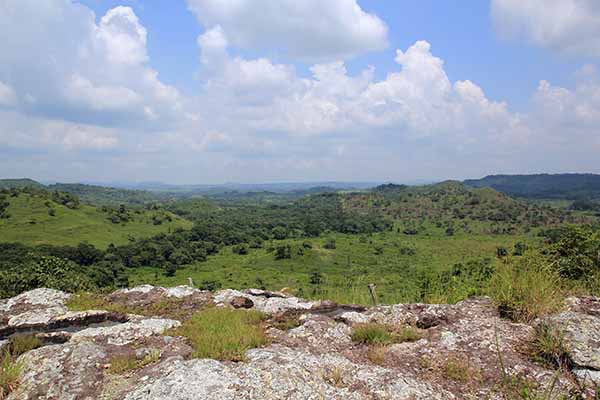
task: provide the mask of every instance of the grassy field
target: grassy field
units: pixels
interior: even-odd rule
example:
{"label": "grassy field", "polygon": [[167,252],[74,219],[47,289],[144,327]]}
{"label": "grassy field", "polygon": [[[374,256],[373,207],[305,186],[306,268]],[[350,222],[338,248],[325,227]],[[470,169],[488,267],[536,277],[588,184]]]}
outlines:
{"label": "grassy field", "polygon": [[[340,302],[369,304],[370,300],[367,284],[375,283],[380,303],[412,302],[422,300],[421,291],[423,276],[432,275],[451,268],[454,264],[487,258],[495,262],[496,248],[502,246],[510,249],[519,241],[532,244],[539,240],[533,235],[492,235],[460,234],[446,236],[440,229],[430,228],[426,233],[410,236],[394,231],[365,236],[333,234],[314,239],[265,242],[263,249],[251,249],[248,255],[233,254],[232,248],[226,247],[206,262],[179,269],[174,277],[165,277],[161,270],[154,268],[131,269],[130,283],[134,285],[146,283],[170,286],[187,283],[190,276],[199,287],[211,280],[227,288],[263,287],[272,291],[288,287],[302,297],[330,299]],[[289,243],[292,250],[292,259],[276,260],[274,252],[269,252],[268,247],[275,247]],[[456,301],[463,297],[463,293],[438,293],[439,301]],[[336,249],[325,249],[325,243],[332,238],[336,243]],[[313,248],[305,248],[305,242],[309,242]],[[428,300],[437,301],[436,297]]]}
{"label": "grassy field", "polygon": [[160,225],[154,225],[152,219],[156,211],[142,211],[138,214],[134,212],[134,220],[126,223],[114,224],[109,221],[107,214],[94,207],[82,204],[78,209],[71,209],[56,203],[52,202],[51,206],[55,211],[55,216],[50,216],[48,210],[47,199],[33,195],[22,193],[18,196],[9,198],[10,205],[6,211],[12,216],[7,219],[0,219],[0,242],[18,242],[30,245],[46,244],[61,245],[76,245],[82,241],[86,241],[99,248],[105,248],[111,243],[116,244],[126,244],[130,237],[147,237],[163,232],[168,232],[176,228],[191,228],[192,223],[173,215],[171,222],[165,221]]}

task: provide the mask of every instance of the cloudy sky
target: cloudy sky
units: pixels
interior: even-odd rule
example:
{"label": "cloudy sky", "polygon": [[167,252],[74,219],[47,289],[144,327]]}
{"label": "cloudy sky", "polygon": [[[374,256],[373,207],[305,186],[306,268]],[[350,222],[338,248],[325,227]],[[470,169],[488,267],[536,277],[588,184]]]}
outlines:
{"label": "cloudy sky", "polygon": [[491,0],[451,2],[432,0],[169,0],[0,0],[0,177],[25,177],[53,181],[162,181],[176,183],[259,182],[337,180],[411,181],[477,177],[491,173],[600,172],[600,2],[596,0]]}

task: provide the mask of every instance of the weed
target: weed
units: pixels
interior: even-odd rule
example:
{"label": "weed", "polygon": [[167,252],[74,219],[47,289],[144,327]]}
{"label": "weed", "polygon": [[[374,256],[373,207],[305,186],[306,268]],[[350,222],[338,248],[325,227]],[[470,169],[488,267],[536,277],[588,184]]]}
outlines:
{"label": "weed", "polygon": [[209,308],[195,314],[180,327],[169,331],[168,335],[177,335],[187,337],[191,342],[194,348],[193,356],[197,358],[210,358],[222,360],[243,361],[247,349],[263,346],[268,342],[261,322],[265,319],[264,314],[253,310],[233,310],[226,308]]}
{"label": "weed", "polygon": [[0,400],[6,399],[11,392],[16,389],[19,383],[23,368],[22,364],[17,361],[7,351],[0,360]]}

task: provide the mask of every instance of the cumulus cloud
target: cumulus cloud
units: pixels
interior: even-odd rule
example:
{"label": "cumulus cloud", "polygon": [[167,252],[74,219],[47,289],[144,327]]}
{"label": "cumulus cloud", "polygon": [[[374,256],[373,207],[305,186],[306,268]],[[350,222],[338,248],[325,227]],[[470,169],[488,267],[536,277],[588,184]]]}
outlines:
{"label": "cumulus cloud", "polygon": [[125,125],[143,127],[147,129],[167,127],[181,118],[182,99],[177,90],[160,82],[157,72],[148,65],[147,45],[147,32],[131,8],[121,6],[111,9],[97,22],[94,13],[85,6],[66,0],[5,0],[0,15],[0,36],[7,39],[3,40],[0,67],[0,81],[19,94],[17,102],[13,96],[12,107],[31,115],[106,126]]}
{"label": "cumulus cloud", "polygon": [[598,57],[600,56],[600,3],[596,0],[492,0],[492,15],[498,32],[504,37],[514,39],[523,38],[538,46],[550,48],[562,53]]}
{"label": "cumulus cloud", "polygon": [[187,0],[188,5],[203,26],[208,30],[218,27],[225,33],[233,46],[240,48],[251,48],[261,50],[285,52],[287,56],[307,60],[333,60],[350,58],[366,52],[381,50],[387,47],[387,26],[380,18],[363,10],[355,0],[306,0],[302,1],[290,0]]}

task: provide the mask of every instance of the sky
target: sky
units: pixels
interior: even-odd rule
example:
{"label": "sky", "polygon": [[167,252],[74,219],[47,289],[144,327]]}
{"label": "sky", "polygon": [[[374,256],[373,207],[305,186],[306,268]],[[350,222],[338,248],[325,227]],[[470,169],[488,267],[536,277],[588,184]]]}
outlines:
{"label": "sky", "polygon": [[494,173],[587,172],[600,173],[600,2],[593,0],[491,0],[452,2],[435,1],[322,0],[0,0],[0,177],[28,177],[44,181],[208,183],[306,181],[407,181],[475,178]]}

